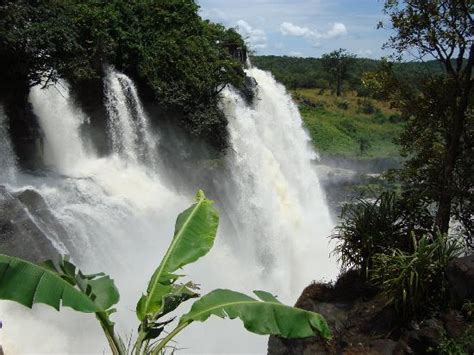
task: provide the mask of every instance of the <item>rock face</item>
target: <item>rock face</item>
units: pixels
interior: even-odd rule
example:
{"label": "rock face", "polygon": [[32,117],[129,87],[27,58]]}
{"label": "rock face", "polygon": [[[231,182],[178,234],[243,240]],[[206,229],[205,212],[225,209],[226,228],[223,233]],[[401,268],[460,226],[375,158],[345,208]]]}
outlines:
{"label": "rock face", "polygon": [[467,300],[474,300],[474,254],[472,255],[456,259],[450,263],[446,271],[446,275],[450,284],[450,292],[453,299],[459,304],[460,304]]}
{"label": "rock face", "polygon": [[[363,282],[356,272],[350,271],[339,278],[335,285],[325,284],[312,284],[305,289],[295,305],[300,308],[320,313],[324,316],[333,332],[333,338],[329,343],[318,337],[314,337],[303,339],[284,339],[277,337],[270,337],[268,348],[268,354],[272,355],[321,354],[421,354],[436,351],[447,338],[458,339],[469,337],[474,330],[474,326],[469,316],[463,315],[460,310],[450,309],[424,320],[407,324],[402,323],[399,314],[395,309],[386,306],[387,300],[384,296]],[[470,258],[462,258],[453,262],[453,269],[456,275],[460,275],[459,280],[470,275],[468,270],[473,270]],[[467,346],[467,351],[474,351],[473,345],[471,340]],[[466,294],[468,287],[459,289],[462,295]]]}
{"label": "rock face", "polygon": [[[56,260],[59,256],[58,252],[50,240],[35,219],[35,215],[42,210],[47,212],[47,207],[44,201],[40,195],[33,191],[27,190],[21,193],[18,197],[8,192],[4,186],[0,186],[0,252],[8,255],[20,257],[33,262],[40,262],[49,259]],[[50,215],[50,223],[55,223],[53,215]],[[46,218],[46,212],[42,213]]]}

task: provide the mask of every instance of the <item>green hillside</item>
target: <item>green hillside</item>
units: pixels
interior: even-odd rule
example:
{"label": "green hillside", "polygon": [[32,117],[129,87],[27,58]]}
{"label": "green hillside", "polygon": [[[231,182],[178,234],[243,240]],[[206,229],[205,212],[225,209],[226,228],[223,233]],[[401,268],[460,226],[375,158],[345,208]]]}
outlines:
{"label": "green hillside", "polygon": [[[262,69],[270,71],[278,81],[282,82],[290,91],[298,104],[305,123],[317,150],[324,156],[347,158],[360,160],[393,158],[398,160],[399,156],[398,147],[394,141],[402,129],[403,124],[398,113],[390,107],[390,103],[371,98],[361,82],[362,73],[376,70],[381,61],[371,59],[357,58],[351,67],[348,78],[344,81],[342,97],[334,96],[334,89],[331,78],[322,67],[321,60],[317,58],[299,58],[282,56],[257,56],[252,58],[253,64]],[[439,63],[434,61],[423,63],[415,62],[394,64],[394,70],[398,76],[415,83],[422,76],[440,73]]]}
{"label": "green hillside", "polygon": [[398,148],[393,139],[398,135],[402,128],[399,115],[389,107],[386,103],[366,98],[361,98],[352,93],[347,93],[341,98],[336,98],[327,91],[323,92],[319,89],[298,89],[290,91],[299,106],[303,119],[317,149],[321,154],[329,156],[360,159],[387,158],[399,157]]}

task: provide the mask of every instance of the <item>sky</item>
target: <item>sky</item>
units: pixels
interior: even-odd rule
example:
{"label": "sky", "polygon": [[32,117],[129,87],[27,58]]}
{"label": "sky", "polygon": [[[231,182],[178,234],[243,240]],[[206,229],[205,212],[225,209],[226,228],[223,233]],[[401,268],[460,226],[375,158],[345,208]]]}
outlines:
{"label": "sky", "polygon": [[301,57],[319,57],[323,54],[340,48],[344,48],[360,57],[376,59],[391,53],[380,48],[390,35],[390,29],[376,29],[378,21],[388,22],[382,12],[383,0],[196,0],[201,7],[200,12],[202,17],[225,25],[229,27],[236,27],[257,55],[283,55]]}

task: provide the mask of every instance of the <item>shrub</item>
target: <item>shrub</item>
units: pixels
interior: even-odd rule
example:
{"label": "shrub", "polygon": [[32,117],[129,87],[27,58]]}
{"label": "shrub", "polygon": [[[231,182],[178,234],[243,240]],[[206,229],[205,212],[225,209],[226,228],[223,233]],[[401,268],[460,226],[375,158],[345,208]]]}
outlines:
{"label": "shrub", "polygon": [[345,100],[344,101],[340,101],[336,103],[336,106],[340,109],[344,110],[348,110],[349,108],[349,102]]}
{"label": "shrub", "polygon": [[378,113],[381,111],[376,107],[375,107],[372,101],[368,99],[365,99],[358,101],[359,107],[359,112],[370,115],[373,114]]}
{"label": "shrub", "polygon": [[352,119],[344,119],[337,124],[338,128],[339,128],[350,136],[355,136],[353,135],[357,132],[357,128]]}
{"label": "shrub", "polygon": [[341,215],[341,222],[336,228],[336,232],[330,237],[338,242],[333,252],[336,254],[343,270],[354,268],[360,269],[367,275],[372,266],[372,260],[375,254],[382,253],[396,247],[403,249],[407,248],[406,225],[403,210],[395,193],[391,192],[384,192],[376,200],[369,200],[360,198],[355,201],[344,206]]}
{"label": "shrub", "polygon": [[403,119],[400,114],[393,114],[389,116],[389,122],[392,123],[400,123],[404,120]]}
{"label": "shrub", "polygon": [[374,284],[380,287],[389,299],[389,304],[394,305],[396,309],[400,311],[405,319],[420,315],[433,307],[441,305],[446,298],[447,280],[445,274],[445,269],[450,261],[462,254],[462,247],[459,242],[441,234],[434,237],[424,236],[418,241],[413,235],[413,252],[407,252],[395,247],[391,253],[380,253],[374,256],[373,261],[372,280]]}
{"label": "shrub", "polygon": [[438,354],[445,355],[463,355],[472,354],[474,347],[474,327],[472,324],[460,336],[455,339],[448,337],[447,334],[443,334],[439,347],[436,349]]}

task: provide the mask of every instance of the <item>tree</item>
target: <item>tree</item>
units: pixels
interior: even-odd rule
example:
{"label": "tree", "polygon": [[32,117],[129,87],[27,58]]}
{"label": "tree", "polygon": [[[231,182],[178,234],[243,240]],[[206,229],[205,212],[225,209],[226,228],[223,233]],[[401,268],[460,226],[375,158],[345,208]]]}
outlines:
{"label": "tree", "polygon": [[[199,7],[194,0],[157,0],[153,1],[99,0],[69,0],[57,1],[5,0],[0,2],[0,99],[26,97],[30,86],[48,84],[63,78],[74,84],[100,80],[104,75],[103,67],[110,64],[133,78],[147,99],[157,100],[164,109],[179,117],[178,121],[189,134],[203,139],[218,149],[224,148],[227,142],[226,118],[219,108],[219,94],[226,85],[231,84],[238,88],[243,86],[245,75],[241,61],[246,54],[245,42],[236,31],[202,19],[199,15]],[[6,110],[11,111],[7,102]]]}
{"label": "tree", "polygon": [[342,90],[342,84],[344,79],[345,81],[348,77],[350,67],[354,63],[356,56],[352,54],[341,48],[330,53],[324,54],[321,58],[322,64],[324,68],[333,78],[336,84],[336,95],[340,97]]}
{"label": "tree", "polygon": [[384,10],[391,20],[396,33],[390,37],[386,46],[394,49],[400,57],[415,51],[418,59],[435,58],[443,68],[444,74],[428,78],[423,84],[420,92],[414,92],[399,86],[395,103],[408,122],[400,140],[403,151],[408,158],[402,173],[406,192],[412,200],[422,200],[427,204],[434,203],[436,207],[434,224],[443,234],[448,231],[451,218],[454,217],[463,223],[469,234],[472,230],[473,182],[472,178],[473,130],[473,99],[474,25],[473,19],[474,5],[471,0],[386,0]]}

